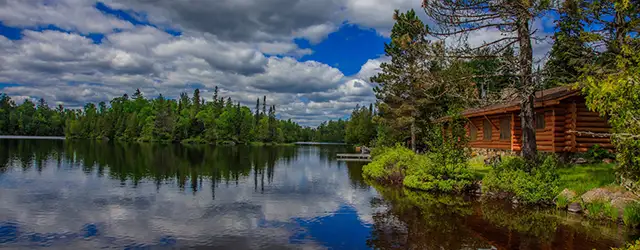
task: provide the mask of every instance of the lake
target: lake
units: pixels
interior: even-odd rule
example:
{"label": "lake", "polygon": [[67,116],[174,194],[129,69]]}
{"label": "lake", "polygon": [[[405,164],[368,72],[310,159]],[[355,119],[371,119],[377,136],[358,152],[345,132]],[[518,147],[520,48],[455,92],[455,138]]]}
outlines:
{"label": "lake", "polygon": [[83,249],[87,248],[142,249],[204,248],[223,249],[608,249],[635,237],[636,233],[627,231],[621,226],[585,220],[581,217],[553,210],[517,207],[500,201],[481,201],[473,197],[437,195],[395,188],[381,188],[362,179],[362,163],[336,161],[334,155],[352,150],[345,146],[221,147],[137,144],[122,144],[114,142],[0,139],[0,248],[22,248]]}

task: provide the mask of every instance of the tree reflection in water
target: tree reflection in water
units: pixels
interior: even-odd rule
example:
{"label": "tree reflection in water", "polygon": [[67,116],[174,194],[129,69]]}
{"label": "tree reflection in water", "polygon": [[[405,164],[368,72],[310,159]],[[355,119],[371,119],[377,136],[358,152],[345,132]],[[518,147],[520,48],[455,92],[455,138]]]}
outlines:
{"label": "tree reflection in water", "polygon": [[575,219],[577,218],[551,209],[529,208],[522,207],[514,209],[512,205],[501,201],[479,200],[473,197],[446,195],[442,194],[438,195],[401,188],[384,187],[371,183],[380,192],[381,198],[374,198],[371,202],[374,211],[373,218],[372,235],[367,245],[375,249],[488,249],[492,248],[503,249],[609,249],[613,246],[619,246],[627,239],[634,238],[635,231],[629,232],[616,225],[606,225]]}

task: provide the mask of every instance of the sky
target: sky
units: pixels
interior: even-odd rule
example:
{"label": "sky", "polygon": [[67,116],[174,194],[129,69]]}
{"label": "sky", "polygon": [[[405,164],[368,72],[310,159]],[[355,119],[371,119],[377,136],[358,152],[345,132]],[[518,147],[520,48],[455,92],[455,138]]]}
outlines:
{"label": "sky", "polygon": [[[291,119],[303,125],[314,126],[325,120],[347,118],[356,105],[368,105],[376,101],[369,78],[378,72],[380,63],[389,60],[384,55],[384,46],[394,22],[392,18],[394,9],[405,11],[414,8],[426,20],[420,8],[421,0],[143,0],[0,0],[0,91],[9,94],[18,104],[28,98],[36,99],[43,98],[51,105],[61,103],[68,107],[82,107],[84,103],[106,101],[140,89],[146,97],[154,98],[161,94],[174,99],[182,92],[192,93],[198,87],[203,98],[212,99],[214,87],[219,87],[221,94],[250,107],[255,107],[256,99],[266,95],[268,105],[275,105],[280,119]],[[482,31],[470,36],[470,42],[480,44],[500,37],[499,32]],[[533,52],[539,57],[549,51],[550,43],[536,43]],[[541,27],[540,32],[548,32],[552,22],[542,21],[533,25]]]}

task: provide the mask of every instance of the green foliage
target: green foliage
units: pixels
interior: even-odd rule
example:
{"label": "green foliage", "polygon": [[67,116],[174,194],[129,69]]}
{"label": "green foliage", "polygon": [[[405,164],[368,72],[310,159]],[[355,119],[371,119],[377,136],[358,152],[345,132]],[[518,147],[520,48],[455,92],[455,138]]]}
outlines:
{"label": "green foliage", "polygon": [[612,248],[612,250],[640,250],[640,240],[636,240],[635,242],[628,243],[624,246],[619,248]]}
{"label": "green foliage", "polygon": [[556,31],[553,36],[554,42],[550,52],[549,58],[544,67],[545,72],[544,87],[547,88],[576,83],[585,65],[594,54],[593,50],[589,47],[581,37],[584,30],[584,23],[580,21],[583,18],[580,7],[580,1],[572,0],[568,0],[563,2],[559,12],[560,18],[556,22]]}
{"label": "green foliage", "polygon": [[347,143],[361,145],[370,145],[376,134],[376,127],[373,120],[373,105],[368,108],[364,107],[357,107],[353,111],[347,124],[346,123],[345,139]]}
{"label": "green foliage", "polygon": [[572,201],[571,201],[564,196],[558,196],[555,202],[557,208],[564,209],[568,207],[568,205],[570,205]]}
{"label": "green foliage", "polygon": [[612,153],[608,150],[603,148],[598,144],[597,144],[593,146],[584,154],[584,156],[588,161],[593,162],[602,162],[603,159],[614,159],[616,155]]}
{"label": "green foliage", "polygon": [[551,202],[558,192],[558,179],[557,169],[559,164],[556,155],[549,155],[544,160],[540,166],[534,166],[523,159],[519,157],[504,157],[501,163],[496,165],[483,179],[483,189],[487,191],[496,192],[506,192],[511,194],[520,201],[524,203],[546,203]]}
{"label": "green foliage", "polygon": [[263,110],[261,114],[258,103],[255,116],[250,109],[223,97],[218,96],[218,90],[216,87],[212,101],[205,101],[201,96],[201,92],[197,88],[191,98],[183,92],[177,100],[167,99],[161,95],[154,99],[147,99],[140,90],[136,90],[131,99],[127,94],[110,100],[110,106],[103,102],[98,104],[88,103],[81,109],[64,109],[61,105],[55,110],[50,109],[42,98],[37,105],[29,99],[17,107],[7,94],[0,93],[0,134],[21,135],[63,135],[71,139],[107,139],[123,141],[158,142],[182,142],[188,144],[202,143],[217,144],[225,142],[246,143],[256,141],[274,144],[302,141],[344,141],[346,121],[341,121],[324,123],[317,129],[302,126],[290,120],[277,120],[276,115],[276,106],[271,106],[266,114],[266,95],[263,101]]}
{"label": "green foliage", "polygon": [[18,105],[6,94],[0,92],[0,134],[7,135],[27,135],[50,136],[59,136],[64,134],[66,125],[65,118],[68,114],[60,105],[55,109],[50,108],[44,99],[40,99],[37,104],[27,98],[22,104]]}
{"label": "green foliage", "polygon": [[405,13],[395,12],[394,17],[395,23],[392,29],[390,43],[385,44],[385,54],[392,59],[380,65],[381,71],[370,80],[378,84],[374,89],[378,102],[376,103],[379,117],[376,122],[380,128],[378,132],[379,138],[375,143],[389,146],[399,142],[410,142],[413,150],[418,148],[418,138],[427,137],[431,131],[429,127],[451,111],[466,107],[471,100],[475,100],[475,87],[472,81],[462,80],[467,76],[472,74],[472,70],[466,62],[459,60],[451,60],[446,56],[445,45],[441,42],[436,42],[426,39],[428,29],[412,9]]}
{"label": "green foliage", "polygon": [[421,155],[418,155],[409,149],[398,145],[393,148],[386,150],[374,158],[372,162],[363,167],[363,175],[368,178],[381,182],[396,184],[402,183],[409,169],[415,169],[424,167],[426,164],[427,158]]}
{"label": "green foliage", "polygon": [[602,219],[614,221],[618,221],[618,210],[609,203],[611,202],[601,201],[595,201],[590,203],[585,204],[585,208],[588,211],[587,216],[595,219]]}
{"label": "green foliage", "polygon": [[340,119],[336,121],[329,121],[323,122],[315,129],[313,139],[314,137],[314,141],[325,142],[344,142],[345,138],[345,130],[347,123],[346,121]]}
{"label": "green foliage", "polygon": [[373,162],[365,166],[363,170],[363,175],[380,182],[396,184],[402,183],[405,187],[428,191],[455,192],[461,192],[468,188],[473,182],[475,178],[473,174],[469,169],[466,158],[462,157],[459,151],[451,146],[453,144],[443,144],[445,145],[425,155],[419,155],[408,149],[398,145],[393,148],[375,148],[373,153],[374,157]]}
{"label": "green foliage", "polygon": [[[585,66],[579,79],[579,84],[586,95],[587,103],[589,108],[607,116],[608,122],[613,129],[612,141],[616,148],[620,173],[625,177],[634,181],[640,180],[640,129],[640,79],[640,40],[635,29],[640,21],[640,16],[636,13],[640,12],[640,5],[634,2],[619,0],[607,0],[605,1],[588,1],[583,4],[584,21],[592,26],[609,27],[609,32],[600,32],[596,30],[585,30],[581,36],[585,42],[605,45],[591,59],[589,64]],[[617,18],[602,18],[603,15],[608,16],[614,16]]]}
{"label": "green foliage", "polygon": [[638,202],[633,202],[624,207],[623,214],[623,220],[624,224],[630,227],[637,228],[640,224],[640,203]]}

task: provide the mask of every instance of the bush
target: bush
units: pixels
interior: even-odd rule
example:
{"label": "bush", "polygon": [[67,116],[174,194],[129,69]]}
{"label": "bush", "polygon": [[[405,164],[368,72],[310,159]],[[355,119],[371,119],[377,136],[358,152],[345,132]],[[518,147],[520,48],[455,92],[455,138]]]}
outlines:
{"label": "bush", "polygon": [[438,149],[426,155],[419,155],[406,148],[399,146],[393,148],[377,149],[373,152],[375,156],[372,162],[363,168],[363,176],[377,181],[394,184],[402,184],[409,188],[428,191],[459,192],[463,191],[473,183],[474,176],[468,168],[468,162],[464,159],[460,161],[458,152],[453,152],[450,148],[444,147]]}
{"label": "bush", "polygon": [[426,165],[426,159],[424,156],[418,155],[409,149],[398,145],[396,146],[385,150],[380,153],[376,152],[377,155],[374,157],[372,162],[363,167],[363,176],[382,182],[396,184],[402,183],[409,168],[420,168]]}
{"label": "bush", "polygon": [[640,225],[640,203],[636,202],[632,202],[634,203],[629,204],[624,208],[623,215],[623,221],[625,225],[632,227],[636,227]]}
{"label": "bush", "polygon": [[593,146],[584,154],[584,156],[588,161],[593,162],[602,162],[603,159],[615,159],[615,155],[600,146],[600,145],[597,144]]}
{"label": "bush", "polygon": [[620,248],[612,248],[612,250],[640,250],[640,240],[636,240],[636,241],[631,243],[627,243],[627,245]]}
{"label": "bush", "polygon": [[532,203],[551,202],[558,192],[558,179],[557,168],[559,164],[556,155],[550,155],[545,157],[543,163],[536,167],[519,157],[505,157],[500,164],[498,164],[487,174],[483,180],[483,188],[486,191],[501,192],[506,192],[511,194],[520,201],[524,203]]}
{"label": "bush", "polygon": [[[376,158],[376,157],[393,148],[382,146],[379,146],[372,148],[370,154],[372,158]],[[396,147],[400,147],[400,145],[396,145]]]}

